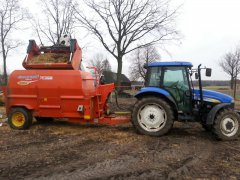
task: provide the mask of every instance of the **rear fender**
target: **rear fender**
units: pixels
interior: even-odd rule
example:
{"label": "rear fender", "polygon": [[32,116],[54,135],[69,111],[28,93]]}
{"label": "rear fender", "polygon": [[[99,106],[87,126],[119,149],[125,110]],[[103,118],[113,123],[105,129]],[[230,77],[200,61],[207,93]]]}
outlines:
{"label": "rear fender", "polygon": [[165,90],[161,88],[151,87],[145,87],[147,88],[143,88],[134,96],[138,99],[146,96],[159,96],[166,99],[166,100],[170,102],[170,105],[174,105],[174,109],[178,110],[178,107],[175,101],[168,91]]}
{"label": "rear fender", "polygon": [[29,111],[32,111],[34,108],[32,106],[25,104],[14,104],[14,105],[8,108],[6,108],[6,113],[9,114],[9,113],[11,110],[11,109],[19,107],[24,108]]}
{"label": "rear fender", "polygon": [[214,122],[215,117],[217,113],[218,112],[220,112],[218,111],[224,108],[228,108],[226,107],[232,108],[232,105],[228,103],[222,103],[220,104],[219,104],[213,107],[210,112],[209,112],[207,116],[206,125],[212,125]]}

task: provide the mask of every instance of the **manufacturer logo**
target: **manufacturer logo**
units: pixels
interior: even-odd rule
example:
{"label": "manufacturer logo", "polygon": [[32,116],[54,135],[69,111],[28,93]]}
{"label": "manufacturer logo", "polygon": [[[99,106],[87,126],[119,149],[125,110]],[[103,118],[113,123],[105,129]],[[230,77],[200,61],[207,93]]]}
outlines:
{"label": "manufacturer logo", "polygon": [[18,81],[17,84],[20,85],[28,85],[34,82],[37,82],[35,81]]}
{"label": "manufacturer logo", "polygon": [[20,81],[17,82],[18,85],[28,85],[39,80],[50,81],[48,80],[53,80],[53,76],[48,76],[32,75],[21,75],[17,77]]}
{"label": "manufacturer logo", "polygon": [[20,75],[16,78],[20,79],[31,80],[35,79],[39,79],[39,75]]}

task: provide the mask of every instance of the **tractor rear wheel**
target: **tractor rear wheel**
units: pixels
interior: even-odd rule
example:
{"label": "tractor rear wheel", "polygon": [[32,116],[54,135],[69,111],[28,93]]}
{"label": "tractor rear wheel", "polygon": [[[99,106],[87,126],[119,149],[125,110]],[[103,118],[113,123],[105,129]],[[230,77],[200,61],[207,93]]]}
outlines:
{"label": "tractor rear wheel", "polygon": [[237,138],[239,136],[240,132],[240,118],[239,114],[232,109],[223,109],[225,110],[220,111],[216,117],[213,128],[213,132],[217,137],[218,139],[223,140],[233,140]]}
{"label": "tractor rear wheel", "polygon": [[134,107],[132,115],[132,120],[133,126],[137,131],[138,132],[142,134],[154,136],[160,136],[165,134],[172,128],[174,120],[173,110],[172,109],[167,102],[162,99],[155,97],[148,97],[140,100],[134,105]]}
{"label": "tractor rear wheel", "polygon": [[32,123],[32,115],[29,111],[29,110],[26,109],[21,107],[16,107],[18,108],[13,108],[9,114],[8,118],[8,122],[11,128],[20,130],[27,129],[29,128]]}

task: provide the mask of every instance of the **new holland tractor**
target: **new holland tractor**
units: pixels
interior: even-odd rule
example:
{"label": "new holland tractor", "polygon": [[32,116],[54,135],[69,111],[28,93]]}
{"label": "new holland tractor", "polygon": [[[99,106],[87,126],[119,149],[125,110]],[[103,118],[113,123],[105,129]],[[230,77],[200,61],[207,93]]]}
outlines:
{"label": "new holland tractor", "polygon": [[[182,121],[199,121],[205,129],[212,132],[218,139],[225,140],[229,140],[236,139],[240,132],[239,128],[240,122],[240,117],[238,113],[234,108],[234,99],[230,96],[218,92],[202,89],[201,70],[206,70],[206,76],[211,76],[211,69],[207,68],[201,68],[200,64],[197,69],[192,69],[192,63],[188,62],[156,62],[148,64],[146,67],[147,71],[147,76],[144,89],[143,87],[135,96],[138,100],[134,106],[132,114],[132,123],[133,125],[139,133],[154,136],[160,136],[166,134],[172,127],[175,120]],[[193,74],[197,80],[198,78],[198,89],[194,89],[192,78]]]}

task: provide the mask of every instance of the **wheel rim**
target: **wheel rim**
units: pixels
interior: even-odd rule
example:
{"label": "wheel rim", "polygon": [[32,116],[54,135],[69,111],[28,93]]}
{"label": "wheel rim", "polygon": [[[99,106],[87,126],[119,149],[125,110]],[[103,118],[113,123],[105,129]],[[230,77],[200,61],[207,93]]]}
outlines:
{"label": "wheel rim", "polygon": [[233,136],[237,133],[239,126],[238,120],[236,118],[232,117],[225,117],[221,122],[220,126],[221,130],[224,135],[229,137]]}
{"label": "wheel rim", "polygon": [[138,114],[138,121],[141,127],[145,130],[149,132],[154,132],[158,131],[164,127],[166,123],[167,119],[166,111],[160,105],[156,104],[146,104],[148,105],[144,105],[139,109]]}
{"label": "wheel rim", "polygon": [[24,125],[25,121],[25,117],[23,113],[19,112],[15,112],[12,116],[12,124],[16,127],[20,127]]}

